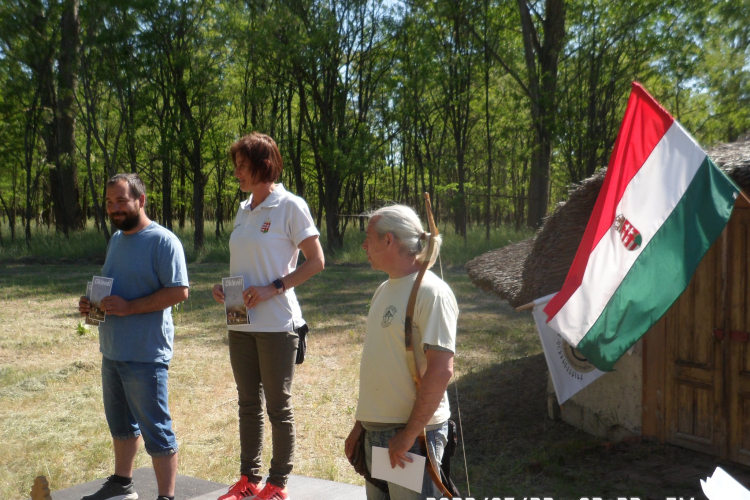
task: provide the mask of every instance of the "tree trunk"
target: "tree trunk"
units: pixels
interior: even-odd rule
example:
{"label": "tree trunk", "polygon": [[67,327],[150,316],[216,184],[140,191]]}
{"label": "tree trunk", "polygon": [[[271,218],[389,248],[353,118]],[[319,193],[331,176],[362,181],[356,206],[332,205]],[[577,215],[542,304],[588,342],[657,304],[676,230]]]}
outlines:
{"label": "tree trunk", "polygon": [[78,78],[80,38],[79,31],[78,0],[64,0],[61,21],[61,31],[58,84],[57,156],[57,177],[59,193],[57,199],[63,206],[55,211],[63,219],[58,221],[58,227],[62,223],[63,232],[67,235],[69,231],[81,229],[84,223],[79,199],[78,170],[75,158],[76,152],[75,135],[76,113],[77,108],[75,100]]}
{"label": "tree trunk", "polygon": [[91,164],[91,132],[89,128],[87,128],[86,141],[86,163],[88,179],[95,213],[95,217],[103,232],[105,237],[105,240],[108,244],[110,239],[110,234],[106,224],[106,222],[103,210],[99,203],[97,193],[96,186],[94,182]]}
{"label": "tree trunk", "polygon": [[11,235],[11,242],[14,242],[16,237],[15,225],[16,221],[16,210],[15,205],[11,211],[10,211],[8,215],[8,219],[9,227]]}
{"label": "tree trunk", "polygon": [[45,61],[44,66],[50,66],[41,68],[39,72],[41,91],[41,96],[40,100],[42,108],[49,114],[49,118],[45,120],[41,128],[41,133],[45,146],[45,156],[46,162],[49,166],[49,182],[51,202],[51,212],[47,219],[48,223],[54,220],[57,231],[63,231],[62,221],[64,220],[62,192],[58,166],[57,109],[54,85],[52,79],[52,61]]}
{"label": "tree trunk", "polygon": [[171,231],[173,215],[172,206],[172,176],[171,153],[168,144],[168,137],[165,128],[162,128],[160,150],[161,148],[162,170],[161,174],[162,186],[162,209],[164,226]]}
{"label": "tree trunk", "polygon": [[26,169],[26,193],[25,222],[25,236],[27,248],[30,248],[31,233],[30,224],[32,208],[32,197],[33,193],[32,186],[32,176],[31,165],[27,164]]}
{"label": "tree trunk", "polygon": [[455,206],[455,231],[466,240],[467,236],[467,208],[465,188],[466,177],[465,166],[465,157],[468,144],[469,130],[472,126],[469,119],[471,112],[471,83],[474,60],[469,39],[464,32],[468,15],[465,4],[461,2],[456,4],[452,13],[452,30],[449,50],[447,106],[451,130],[454,140],[458,187]]}
{"label": "tree trunk", "polygon": [[[15,209],[16,197],[15,186],[14,184],[13,195],[13,201],[10,208],[6,203],[4,199],[0,193],[0,203],[2,203],[4,211],[8,220],[8,223],[11,235],[11,241],[15,241]],[[0,225],[2,224],[1,217],[0,219]]]}
{"label": "tree trunk", "polygon": [[323,200],[321,200],[324,205],[326,226],[327,244],[328,249],[333,250],[339,249],[343,247],[343,240],[339,225],[338,204],[340,192],[340,179],[337,171],[330,168],[326,176],[326,191]]}
{"label": "tree trunk", "polygon": [[488,34],[487,30],[488,22],[488,0],[484,1],[484,36],[485,90],[485,115],[486,129],[487,151],[487,191],[485,214],[486,229],[485,234],[486,240],[490,241],[491,217],[492,169],[492,147],[491,120],[489,100],[489,85],[490,63],[490,56],[488,48]]}
{"label": "tree trunk", "polygon": [[219,239],[224,229],[224,198],[223,193],[225,186],[225,171],[223,167],[224,163],[222,156],[222,151],[217,145],[214,149],[214,159],[216,166],[216,192],[215,223],[215,238]]}
{"label": "tree trunk", "polygon": [[535,132],[535,142],[533,148],[529,190],[528,226],[534,228],[541,226],[549,203],[549,189],[552,139],[555,126],[557,78],[559,55],[562,49],[565,35],[565,0],[546,0],[544,8],[545,19],[541,22],[543,41],[539,39],[538,32],[532,20],[527,0],[518,0],[528,80],[528,89],[531,102],[533,127]]}
{"label": "tree trunk", "polygon": [[467,234],[467,223],[466,225],[467,209],[465,187],[465,149],[457,144],[456,155],[456,161],[458,180],[457,206],[455,224],[457,234],[462,236],[466,242]]}
{"label": "tree trunk", "polygon": [[179,227],[181,230],[185,228],[186,214],[186,206],[187,204],[185,200],[186,198],[186,171],[183,158],[180,161],[180,175],[179,198]]}
{"label": "tree trunk", "polygon": [[126,97],[127,101],[127,110],[123,117],[126,121],[125,131],[126,137],[126,153],[127,155],[131,173],[137,173],[137,151],[135,131],[135,116],[136,106],[135,97],[132,86],[132,84],[129,80],[127,83]]}
{"label": "tree trunk", "polygon": [[201,144],[199,139],[194,141],[192,154],[190,160],[193,173],[194,186],[193,187],[193,203],[194,225],[194,246],[195,250],[203,249],[204,243],[204,194],[205,180],[202,171]]}
{"label": "tree trunk", "polygon": [[293,116],[292,109],[294,93],[293,87],[293,83],[289,84],[286,109],[287,115],[287,140],[290,159],[292,166],[292,173],[295,185],[297,196],[304,198],[305,187],[302,172],[301,155],[301,151],[303,127],[303,114],[298,112],[298,120],[296,134],[293,125]]}

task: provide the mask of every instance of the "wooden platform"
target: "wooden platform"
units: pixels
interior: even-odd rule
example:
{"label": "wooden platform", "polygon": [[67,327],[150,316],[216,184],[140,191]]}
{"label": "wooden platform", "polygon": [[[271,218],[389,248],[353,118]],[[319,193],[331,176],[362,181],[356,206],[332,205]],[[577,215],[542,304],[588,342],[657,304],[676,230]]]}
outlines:
{"label": "wooden platform", "polygon": [[[321,499],[334,500],[366,500],[365,487],[325,480],[292,475],[288,481],[289,500],[317,500]],[[178,474],[176,482],[176,495],[175,500],[215,500],[227,491],[228,485]],[[152,468],[139,468],[134,471],[134,482],[140,500],[156,500],[158,493],[154,474]],[[55,492],[52,484],[52,500],[79,500],[84,495],[91,494],[100,488],[106,478],[93,481]]]}

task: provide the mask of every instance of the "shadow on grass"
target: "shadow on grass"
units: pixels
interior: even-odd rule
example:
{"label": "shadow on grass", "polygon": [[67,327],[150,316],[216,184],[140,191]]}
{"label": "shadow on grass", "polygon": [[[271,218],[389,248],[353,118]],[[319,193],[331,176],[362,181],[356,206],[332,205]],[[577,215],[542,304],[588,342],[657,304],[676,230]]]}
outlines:
{"label": "shadow on grass", "polygon": [[[671,497],[704,498],[699,481],[711,475],[719,464],[742,483],[750,485],[750,470],[739,465],[720,461],[715,457],[669,445],[640,441],[613,443],[606,442],[582,432],[563,422],[549,419],[546,404],[547,368],[542,353],[533,356],[501,363],[462,376],[458,382],[459,397],[472,497],[476,498],[513,496],[517,498],[546,496],[562,500],[596,496],[604,498],[638,497],[642,500]],[[453,478],[464,497],[468,495],[460,445],[453,459]],[[455,388],[452,384],[449,388],[453,417],[457,419]]]}

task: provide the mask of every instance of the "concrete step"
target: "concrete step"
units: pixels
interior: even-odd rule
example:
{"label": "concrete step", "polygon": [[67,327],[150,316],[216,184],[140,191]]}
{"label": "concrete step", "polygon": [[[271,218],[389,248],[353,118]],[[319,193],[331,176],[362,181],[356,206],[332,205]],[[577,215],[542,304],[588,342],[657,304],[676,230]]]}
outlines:
{"label": "concrete step", "polygon": [[[366,500],[365,487],[308,477],[291,475],[288,482],[289,500]],[[227,492],[228,486],[224,484],[178,474],[176,481],[176,495],[175,500],[215,500],[221,495]],[[153,469],[149,468],[140,468],[135,470],[133,475],[139,500],[154,500],[159,496]],[[52,500],[79,500],[84,495],[91,494],[100,488],[106,478],[102,478],[62,490],[51,492]]]}

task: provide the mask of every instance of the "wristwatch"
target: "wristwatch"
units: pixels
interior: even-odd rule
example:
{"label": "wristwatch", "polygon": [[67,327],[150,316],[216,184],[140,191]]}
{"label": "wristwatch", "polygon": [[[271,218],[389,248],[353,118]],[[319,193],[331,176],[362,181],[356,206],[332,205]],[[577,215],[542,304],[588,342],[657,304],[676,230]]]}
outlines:
{"label": "wristwatch", "polygon": [[277,293],[277,294],[281,294],[285,291],[285,287],[281,279],[277,279],[273,281],[273,285],[275,286]]}

